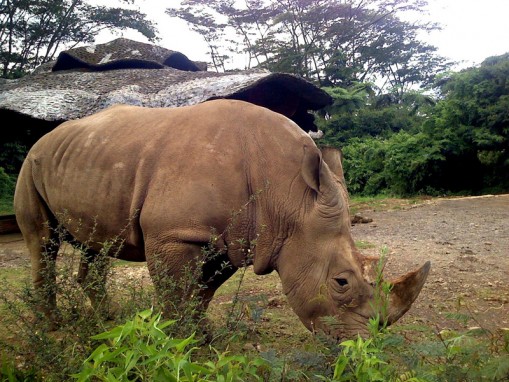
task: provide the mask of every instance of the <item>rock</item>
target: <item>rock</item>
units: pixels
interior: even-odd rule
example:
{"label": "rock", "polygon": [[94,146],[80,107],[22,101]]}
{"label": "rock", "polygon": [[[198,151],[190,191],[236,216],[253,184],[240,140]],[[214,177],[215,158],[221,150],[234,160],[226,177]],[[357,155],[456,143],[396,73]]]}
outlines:
{"label": "rock", "polygon": [[243,350],[246,351],[255,351],[257,350],[255,345],[250,343],[246,343],[243,347]]}
{"label": "rock", "polygon": [[357,213],[352,217],[351,218],[351,223],[352,225],[361,223],[363,224],[370,223],[374,220],[372,218],[368,218],[363,216],[359,213]]}

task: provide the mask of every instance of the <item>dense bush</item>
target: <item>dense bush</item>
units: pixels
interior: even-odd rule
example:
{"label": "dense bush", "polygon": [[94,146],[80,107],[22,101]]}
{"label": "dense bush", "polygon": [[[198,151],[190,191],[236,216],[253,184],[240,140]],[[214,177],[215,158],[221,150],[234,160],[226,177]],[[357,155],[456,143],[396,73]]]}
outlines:
{"label": "dense bush", "polygon": [[422,94],[409,92],[400,98],[389,95],[375,96],[359,85],[355,85],[348,91],[330,91],[336,102],[328,109],[332,117],[321,121],[320,127],[326,132],[322,143],[339,147],[343,150],[345,173],[350,192],[369,195],[380,193],[388,193],[400,195],[419,194],[443,194],[451,193],[476,194],[488,192],[509,191],[509,53],[502,56],[489,58],[481,66],[454,73],[440,81],[438,89],[440,93],[437,103]]}
{"label": "dense bush", "polygon": [[401,131],[385,139],[376,137],[356,138],[343,147],[345,175],[350,192],[371,195],[382,193],[389,193],[398,195],[423,194],[436,194],[443,191],[435,180],[440,172],[442,164],[445,160],[440,145],[436,145],[428,135],[424,133],[413,134],[405,131]]}
{"label": "dense bush", "polygon": [[8,142],[6,143],[0,143],[0,215],[13,213],[13,199],[17,175],[27,151],[26,147],[18,142]]}

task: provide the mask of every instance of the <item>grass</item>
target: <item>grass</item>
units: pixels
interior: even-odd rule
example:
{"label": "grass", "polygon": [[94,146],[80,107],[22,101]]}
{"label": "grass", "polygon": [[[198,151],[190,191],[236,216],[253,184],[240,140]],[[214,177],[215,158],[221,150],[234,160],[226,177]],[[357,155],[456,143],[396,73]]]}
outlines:
{"label": "grass", "polygon": [[[289,354],[294,350],[302,347],[302,343],[315,343],[316,339],[302,324],[289,306],[283,293],[280,280],[276,272],[262,276],[254,274],[252,267],[248,267],[244,275],[239,271],[219,288],[208,310],[208,316],[213,323],[216,330],[220,330],[221,326],[229,319],[233,322],[229,324],[242,334],[237,337],[237,341],[230,342],[231,349],[244,350],[246,342],[257,344],[253,347],[258,350],[265,350],[277,348],[279,352]],[[248,344],[247,349],[254,348]]]}
{"label": "grass", "polygon": [[0,285],[8,285],[17,289],[21,288],[26,284],[25,282],[28,278],[30,274],[30,270],[27,263],[27,266],[13,267],[0,267]]}
{"label": "grass", "polygon": [[372,248],[374,248],[377,246],[374,244],[366,241],[358,240],[355,242],[356,247],[360,250]]}
{"label": "grass", "polygon": [[354,196],[356,195],[350,197],[350,213],[353,215],[359,212],[367,210],[374,211],[385,211],[396,210],[405,208],[422,203],[431,198],[427,197],[400,198],[383,195],[373,196],[365,197],[367,196]]}
{"label": "grass", "polygon": [[[323,380],[332,381],[330,372],[349,360],[354,352],[356,361],[350,365],[351,373],[361,373],[355,369],[355,362],[369,369],[356,376],[363,375],[365,379],[373,371],[382,370],[393,373],[386,380],[444,381],[453,380],[478,381],[486,380],[503,381],[509,376],[509,331],[505,330],[489,333],[481,330],[460,332],[451,330],[436,332],[435,328],[395,326],[376,340],[365,342],[349,342],[346,348],[340,347],[308,332],[288,305],[281,291],[281,286],[277,273],[258,277],[249,266],[245,271],[240,270],[218,290],[208,312],[213,329],[212,346],[231,355],[242,355],[252,359],[260,356],[271,361],[271,368],[284,377],[276,380],[297,381],[318,380],[310,377],[319,374],[325,376]],[[85,341],[85,336],[72,331],[81,330],[95,334],[107,330],[123,321],[104,321],[101,325],[86,329],[70,325],[72,330],[61,330],[49,337],[39,338],[37,348],[28,346],[34,340],[10,321],[15,318],[4,303],[0,309],[0,346],[0,359],[7,365],[17,364],[26,371],[24,377],[34,372],[29,365],[36,365],[43,360],[32,363],[33,351],[49,351],[53,348],[52,356],[77,358],[65,365],[69,373],[76,372],[81,363],[98,343],[93,341]],[[117,301],[124,304],[132,303],[123,297],[133,293],[141,296],[140,307],[150,308],[151,280],[143,278],[140,283],[140,275],[146,275],[144,264],[115,261],[113,269],[117,282],[109,286],[113,288],[122,287],[125,294],[115,296]],[[26,266],[0,270],[3,296],[7,292],[11,295],[22,292],[29,276]],[[193,359],[197,362],[204,357],[210,357],[210,348],[200,346]],[[471,379],[465,378],[464,364],[470,364]],[[342,364],[334,366],[334,360],[341,348],[344,352],[336,360]],[[457,314],[457,319],[469,322],[469,317]],[[72,348],[81,343],[84,347],[81,351]],[[54,376],[48,380],[65,380],[60,373],[60,379]],[[23,311],[26,315],[30,310],[26,305]],[[132,281],[128,271],[135,272]],[[338,380],[356,380],[347,377]],[[417,375],[430,378],[417,379]]]}

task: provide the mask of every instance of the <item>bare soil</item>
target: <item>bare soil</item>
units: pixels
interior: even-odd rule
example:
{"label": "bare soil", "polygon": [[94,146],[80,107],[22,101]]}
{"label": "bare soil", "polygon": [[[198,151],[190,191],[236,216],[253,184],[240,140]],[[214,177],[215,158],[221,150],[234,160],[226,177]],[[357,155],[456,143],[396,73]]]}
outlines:
{"label": "bare soil", "polygon": [[420,295],[409,312],[401,322],[417,322],[439,329],[458,326],[458,321],[447,319],[448,313],[463,313],[474,318],[463,325],[468,327],[477,326],[492,330],[509,327],[509,195],[488,196],[446,199],[432,199],[419,204],[388,211],[362,210],[361,214],[374,220],[369,224],[355,224],[352,230],[355,239],[375,245],[362,250],[364,254],[379,254],[382,247],[387,247],[388,257],[385,274],[398,276],[431,260],[431,270],[427,281]]}
{"label": "bare soil", "polygon": [[[400,201],[385,201],[375,206],[356,206],[356,210],[363,216],[373,220],[368,224],[355,224],[352,228],[353,236],[365,254],[378,255],[385,246],[388,255],[385,273],[388,277],[400,275],[423,264],[429,260],[432,264],[430,275],[420,295],[409,312],[400,322],[408,324],[423,324],[437,329],[478,326],[489,329],[509,328],[509,195],[457,198],[423,200],[416,204]],[[29,266],[26,248],[20,234],[0,235],[0,268],[16,268]],[[470,315],[474,319],[462,324],[448,317],[449,312],[460,312]],[[272,308],[281,307],[279,303]]]}

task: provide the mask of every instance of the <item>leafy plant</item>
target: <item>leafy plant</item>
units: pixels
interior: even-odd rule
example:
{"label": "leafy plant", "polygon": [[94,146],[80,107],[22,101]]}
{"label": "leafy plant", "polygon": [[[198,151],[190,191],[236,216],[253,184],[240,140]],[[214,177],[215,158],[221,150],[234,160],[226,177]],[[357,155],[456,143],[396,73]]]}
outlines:
{"label": "leafy plant", "polygon": [[137,314],[133,319],[108,331],[92,337],[95,340],[103,341],[90,355],[85,361],[82,370],[73,376],[80,382],[92,380],[115,381],[145,380],[152,381],[226,381],[261,380],[267,363],[261,357],[249,361],[247,357],[236,355],[230,355],[226,352],[220,352],[211,347],[213,360],[201,362],[193,361],[192,357],[199,348],[193,347],[197,342],[192,335],[183,339],[169,338],[164,329],[176,323],[172,320],[161,321],[161,314],[154,314],[153,310],[146,310]]}

